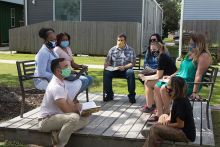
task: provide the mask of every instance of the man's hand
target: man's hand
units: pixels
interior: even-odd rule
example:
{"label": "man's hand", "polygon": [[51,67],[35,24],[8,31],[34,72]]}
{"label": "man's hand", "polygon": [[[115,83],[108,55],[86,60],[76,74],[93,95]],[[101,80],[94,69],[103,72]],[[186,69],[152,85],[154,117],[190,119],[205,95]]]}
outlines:
{"label": "man's hand", "polygon": [[125,69],[125,67],[123,66],[118,66],[118,68],[120,71],[124,71]]}
{"label": "man's hand", "polygon": [[82,107],[83,106],[79,103],[74,103],[73,101],[73,110],[75,113],[79,113],[81,111]]}
{"label": "man's hand", "polygon": [[104,68],[106,68],[110,65],[108,63],[104,63]]}

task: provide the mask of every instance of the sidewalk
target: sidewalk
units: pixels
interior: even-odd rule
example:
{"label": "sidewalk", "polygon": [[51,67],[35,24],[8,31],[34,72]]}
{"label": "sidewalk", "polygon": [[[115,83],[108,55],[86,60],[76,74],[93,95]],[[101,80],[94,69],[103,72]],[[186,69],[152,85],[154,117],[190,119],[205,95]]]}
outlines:
{"label": "sidewalk", "polygon": [[[97,69],[102,69],[105,67],[102,65],[98,65],[88,64],[86,65],[90,68]],[[16,64],[16,60],[4,60],[0,59],[0,63],[12,64]]]}

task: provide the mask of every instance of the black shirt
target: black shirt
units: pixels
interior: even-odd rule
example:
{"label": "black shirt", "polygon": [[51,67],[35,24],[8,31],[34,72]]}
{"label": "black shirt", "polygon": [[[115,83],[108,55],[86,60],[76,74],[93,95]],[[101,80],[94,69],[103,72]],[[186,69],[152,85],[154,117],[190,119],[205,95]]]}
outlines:
{"label": "black shirt", "polygon": [[194,141],[196,136],[195,125],[193,116],[192,107],[188,99],[189,98],[180,98],[173,101],[173,103],[171,113],[171,123],[176,123],[176,121],[177,117],[183,121],[184,121],[184,128],[182,128],[183,131],[189,140]]}
{"label": "black shirt", "polygon": [[171,75],[177,71],[177,70],[176,66],[174,62],[167,54],[163,53],[161,54],[160,55],[158,61],[158,66],[157,70],[162,70],[164,71],[163,75]]}

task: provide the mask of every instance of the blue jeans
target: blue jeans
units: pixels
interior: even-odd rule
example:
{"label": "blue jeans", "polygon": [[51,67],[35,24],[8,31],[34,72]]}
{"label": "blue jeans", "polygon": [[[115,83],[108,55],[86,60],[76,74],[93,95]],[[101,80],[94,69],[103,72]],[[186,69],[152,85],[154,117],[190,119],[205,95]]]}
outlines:
{"label": "blue jeans", "polygon": [[115,78],[123,78],[127,79],[128,89],[128,93],[129,91],[128,97],[131,99],[135,98],[136,93],[135,92],[135,77],[133,69],[128,69],[124,71],[118,71],[120,70],[114,71],[112,71],[104,70],[104,89],[105,87],[104,91],[107,96],[105,97],[109,98],[113,98],[114,94],[112,88],[112,79]]}
{"label": "blue jeans", "polygon": [[82,84],[80,91],[79,90],[80,93],[87,89],[93,82],[93,77],[88,75],[83,75],[85,76],[80,76],[79,79],[81,80]]}

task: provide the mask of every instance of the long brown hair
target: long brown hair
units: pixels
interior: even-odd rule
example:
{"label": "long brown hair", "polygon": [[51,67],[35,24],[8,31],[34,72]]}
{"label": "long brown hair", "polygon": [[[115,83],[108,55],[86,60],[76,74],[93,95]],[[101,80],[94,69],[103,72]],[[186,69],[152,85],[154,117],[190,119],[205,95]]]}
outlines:
{"label": "long brown hair", "polygon": [[187,91],[187,86],[185,80],[183,78],[175,76],[171,77],[171,87],[172,89],[174,94],[172,95],[172,99],[174,99],[185,98]]}
{"label": "long brown hair", "polygon": [[203,34],[195,33],[194,33],[190,35],[190,39],[192,39],[192,40],[196,45],[196,50],[194,58],[193,56],[193,61],[197,63],[200,55],[205,52],[206,53],[209,55],[210,59],[212,59],[211,54],[208,48],[205,37]]}

